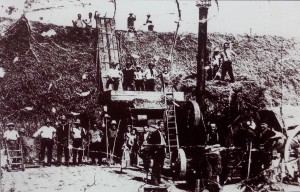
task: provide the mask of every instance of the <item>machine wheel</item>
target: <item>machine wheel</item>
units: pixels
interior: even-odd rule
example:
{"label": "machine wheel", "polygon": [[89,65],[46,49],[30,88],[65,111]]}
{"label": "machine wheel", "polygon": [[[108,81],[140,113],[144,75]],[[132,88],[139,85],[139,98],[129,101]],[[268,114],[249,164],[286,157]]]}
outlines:
{"label": "machine wheel", "polygon": [[174,154],[171,161],[172,168],[173,174],[173,178],[180,179],[184,178],[186,176],[187,168],[187,160],[186,155],[183,149],[181,148],[179,148]]}
{"label": "machine wheel", "polygon": [[194,127],[195,127],[199,126],[201,118],[201,113],[200,108],[197,102],[195,101],[190,101],[187,106],[187,124],[189,128]]}
{"label": "machine wheel", "polygon": [[288,138],[285,145],[284,156],[286,171],[292,178],[296,180],[299,179],[300,165],[300,159],[299,161],[300,155],[300,126],[299,126],[297,127],[296,127],[288,137]]}

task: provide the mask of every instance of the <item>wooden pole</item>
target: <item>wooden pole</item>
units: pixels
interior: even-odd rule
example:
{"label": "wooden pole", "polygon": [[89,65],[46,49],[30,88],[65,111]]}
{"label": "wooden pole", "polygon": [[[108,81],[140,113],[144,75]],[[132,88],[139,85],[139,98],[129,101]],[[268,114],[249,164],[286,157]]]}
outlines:
{"label": "wooden pole", "polygon": [[199,17],[198,36],[198,45],[197,64],[197,80],[196,99],[197,102],[200,106],[201,109],[204,105],[205,85],[205,68],[204,70],[205,64],[207,59],[205,57],[207,37],[207,24],[208,6],[202,5],[200,6],[199,7]]}

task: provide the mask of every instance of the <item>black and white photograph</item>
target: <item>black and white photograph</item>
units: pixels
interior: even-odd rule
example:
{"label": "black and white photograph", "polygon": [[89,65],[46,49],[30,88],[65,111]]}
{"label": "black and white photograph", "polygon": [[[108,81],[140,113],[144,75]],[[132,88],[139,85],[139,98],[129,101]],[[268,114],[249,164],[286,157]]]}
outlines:
{"label": "black and white photograph", "polygon": [[0,0],[0,192],[242,192],[271,192],[275,191],[296,192],[300,190],[300,2],[295,0],[111,0]]}

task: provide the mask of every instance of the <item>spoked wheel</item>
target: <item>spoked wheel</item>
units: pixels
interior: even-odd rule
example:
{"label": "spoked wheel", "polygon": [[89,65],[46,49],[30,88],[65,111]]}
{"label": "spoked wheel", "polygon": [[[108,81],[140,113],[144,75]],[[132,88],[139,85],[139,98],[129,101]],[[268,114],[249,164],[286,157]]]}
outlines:
{"label": "spoked wheel", "polygon": [[187,168],[187,160],[186,155],[183,149],[181,148],[179,148],[172,156],[171,163],[171,167],[173,175],[173,179],[181,179],[185,177],[186,176]]}
{"label": "spoked wheel", "polygon": [[285,161],[286,173],[294,180],[299,182],[300,174],[299,176],[300,168],[300,126],[299,126],[294,129],[288,138],[285,145],[284,157]]}

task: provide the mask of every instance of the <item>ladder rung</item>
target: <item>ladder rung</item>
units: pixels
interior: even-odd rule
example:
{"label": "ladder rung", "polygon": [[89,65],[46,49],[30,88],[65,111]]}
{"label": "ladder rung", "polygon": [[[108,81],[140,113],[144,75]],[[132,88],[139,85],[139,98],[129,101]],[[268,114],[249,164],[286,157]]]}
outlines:
{"label": "ladder rung", "polygon": [[23,156],[12,156],[9,158],[23,158]]}
{"label": "ladder rung", "polygon": [[21,152],[23,150],[6,150],[9,152]]}
{"label": "ladder rung", "polygon": [[171,141],[176,141],[177,143],[177,139],[171,139],[168,141],[173,142]]}
{"label": "ladder rung", "polygon": [[175,127],[168,127],[168,129],[172,129],[172,130],[177,128]]}
{"label": "ladder rung", "polygon": [[176,122],[174,121],[168,121],[168,123],[172,123],[172,124]]}
{"label": "ladder rung", "polygon": [[177,147],[177,145],[169,145],[169,147]]}
{"label": "ladder rung", "polygon": [[9,163],[12,165],[22,165],[24,163]]}

